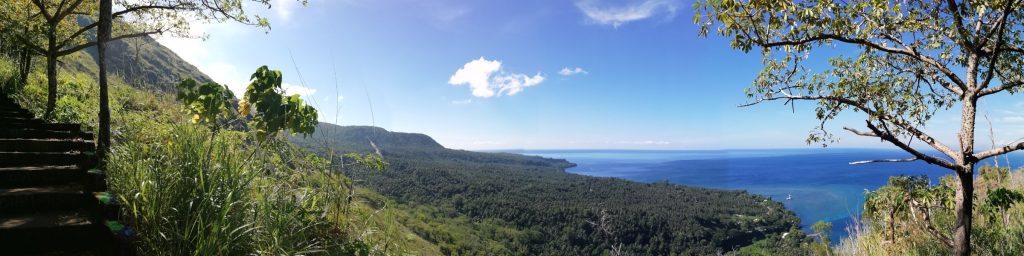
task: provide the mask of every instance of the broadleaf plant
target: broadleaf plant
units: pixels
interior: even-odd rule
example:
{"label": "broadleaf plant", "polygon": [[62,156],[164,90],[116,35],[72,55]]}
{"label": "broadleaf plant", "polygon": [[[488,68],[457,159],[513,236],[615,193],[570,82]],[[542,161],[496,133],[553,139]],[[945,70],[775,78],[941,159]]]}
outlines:
{"label": "broadleaf plant", "polygon": [[282,85],[282,76],[280,71],[270,69],[266,66],[261,66],[251,77],[251,82],[247,88],[244,97],[239,105],[239,113],[243,115],[253,114],[252,123],[258,139],[262,140],[275,135],[280,131],[288,130],[292,136],[299,132],[305,136],[313,133],[318,122],[317,110],[311,106],[305,105],[297,93],[286,97]]}
{"label": "broadleaf plant", "polygon": [[216,122],[218,117],[227,117],[231,107],[231,100],[235,97],[233,93],[224,86],[213,82],[209,82],[200,84],[194,80],[189,78],[184,80],[177,85],[178,92],[177,99],[183,102],[185,111],[190,115],[192,123],[202,123],[211,125],[216,129]]}

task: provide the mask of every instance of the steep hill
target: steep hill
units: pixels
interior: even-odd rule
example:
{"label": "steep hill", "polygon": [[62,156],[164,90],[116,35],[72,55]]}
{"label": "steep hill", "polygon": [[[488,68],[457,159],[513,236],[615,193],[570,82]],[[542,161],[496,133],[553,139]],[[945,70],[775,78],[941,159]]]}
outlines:
{"label": "steep hill", "polygon": [[[166,92],[172,92],[177,83],[186,78],[191,78],[201,82],[213,81],[208,76],[200,71],[193,65],[183,60],[175,53],[159,43],[154,39],[149,37],[141,37],[132,39],[115,41],[108,45],[109,53],[108,57],[111,73],[122,77],[127,82],[135,86],[150,88]],[[95,48],[90,48],[85,51],[95,59],[98,53]]]}
{"label": "steep hill", "polygon": [[386,158],[405,159],[434,159],[457,162],[472,163],[507,164],[549,168],[568,168],[576,165],[561,159],[550,159],[539,157],[505,153],[488,153],[447,149],[427,135],[414,133],[391,132],[382,128],[369,126],[340,126],[328,123],[320,123],[314,136],[309,138],[293,137],[293,141],[315,152],[324,150],[323,138],[327,138],[330,146],[343,152],[374,153],[378,149]]}
{"label": "steep hill", "polygon": [[[173,92],[176,84],[187,77],[200,82],[208,82],[213,80],[193,65],[182,59],[174,52],[161,44],[150,36],[119,40],[108,43],[108,66],[110,74],[121,77],[124,82],[138,88],[153,89],[163,92]],[[78,71],[90,71],[95,74],[95,66],[88,63],[68,62],[64,65]],[[93,64],[98,55],[97,47],[91,47],[84,50]],[[87,17],[79,17],[78,21],[81,26],[93,22]],[[86,33],[86,37],[91,40],[95,40],[95,34],[92,30]]]}
{"label": "steep hill", "polygon": [[[780,204],[763,197],[742,192],[698,188],[661,183],[638,183],[620,179],[588,177],[564,172],[572,164],[564,160],[502,153],[486,153],[446,149],[421,134],[395,133],[372,127],[345,127],[322,123],[317,133],[309,138],[294,137],[294,143],[324,153],[327,145],[337,151],[374,152],[371,140],[390,164],[385,171],[356,170],[347,172],[350,177],[364,181],[362,185],[417,209],[422,216],[403,219],[404,224],[421,236],[438,245],[445,254],[583,255],[600,254],[618,246],[628,254],[655,255],[707,255],[742,247],[768,235],[788,231],[798,225],[797,217]],[[471,225],[469,230],[458,229],[459,225]]]}

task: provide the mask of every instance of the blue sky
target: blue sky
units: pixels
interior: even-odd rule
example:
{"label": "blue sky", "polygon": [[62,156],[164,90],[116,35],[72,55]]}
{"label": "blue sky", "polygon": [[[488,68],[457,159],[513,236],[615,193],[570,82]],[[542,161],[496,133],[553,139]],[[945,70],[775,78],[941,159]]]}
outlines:
{"label": "blue sky", "polygon": [[[773,103],[744,108],[735,107],[748,101],[742,92],[761,68],[760,54],[734,51],[722,37],[698,38],[692,20],[692,1],[672,0],[562,0],[473,1],[355,0],[311,0],[307,8],[288,0],[278,0],[270,11],[258,11],[270,18],[273,28],[270,32],[237,24],[193,24],[193,34],[209,36],[205,40],[163,37],[158,40],[219,82],[228,84],[233,90],[244,90],[249,74],[262,64],[282,71],[290,92],[299,93],[320,110],[322,121],[347,125],[377,125],[393,131],[426,133],[447,147],[465,149],[691,149],[808,147],[803,140],[816,123],[809,101],[798,105],[795,112],[788,106]],[[1011,95],[983,103],[982,113],[991,113],[999,142],[1024,137],[1024,117],[1017,114],[1024,106]],[[862,127],[862,115],[850,113],[829,127],[842,137],[838,147],[889,147],[874,140],[844,136],[842,126]],[[956,113],[942,113],[928,127],[936,136],[952,144],[958,119]]]}

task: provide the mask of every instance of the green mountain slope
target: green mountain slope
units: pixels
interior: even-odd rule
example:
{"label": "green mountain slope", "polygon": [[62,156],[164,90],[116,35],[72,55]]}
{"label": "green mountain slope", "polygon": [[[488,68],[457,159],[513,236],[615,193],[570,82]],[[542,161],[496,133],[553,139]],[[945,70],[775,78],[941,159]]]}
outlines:
{"label": "green mountain slope", "polygon": [[[200,71],[194,66],[180,58],[177,54],[149,37],[143,37],[116,41],[109,44],[108,64],[110,68],[110,72],[121,77],[131,85],[154,89],[166,92],[173,92],[175,84],[188,77],[201,82],[213,81],[208,76]],[[94,59],[98,54],[94,47],[86,50]]]}
{"label": "green mountain slope", "polygon": [[[620,179],[588,177],[564,172],[572,164],[564,160],[499,153],[484,153],[441,148],[421,134],[393,133],[370,127],[344,127],[323,123],[312,138],[294,137],[293,141],[314,151],[324,153],[330,146],[340,151],[353,150],[364,153],[375,151],[372,141],[390,164],[386,171],[357,170],[345,174],[364,182],[363,186],[373,189],[419,211],[420,217],[402,219],[416,233],[439,245],[445,254],[488,254],[579,255],[602,254],[617,246],[629,254],[663,255],[676,254],[713,254],[744,246],[768,235],[788,231],[797,226],[797,217],[780,204],[763,197],[742,192],[698,188],[661,183],[638,183]],[[472,222],[470,230],[458,229],[467,222]],[[480,233],[474,230],[493,230]]]}

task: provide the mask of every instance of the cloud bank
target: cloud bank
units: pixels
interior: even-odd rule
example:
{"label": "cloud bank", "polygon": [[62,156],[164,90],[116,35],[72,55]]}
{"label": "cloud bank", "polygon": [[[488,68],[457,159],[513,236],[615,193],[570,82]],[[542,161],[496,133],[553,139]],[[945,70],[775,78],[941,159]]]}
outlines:
{"label": "cloud bank", "polygon": [[606,1],[592,0],[581,0],[576,2],[576,5],[592,23],[604,25],[610,25],[616,28],[624,24],[631,22],[650,18],[658,15],[662,15],[668,19],[673,18],[678,8],[678,4],[676,0],[650,0],[630,1],[626,4],[614,5],[609,5]]}
{"label": "cloud bank", "polygon": [[467,85],[471,88],[472,95],[476,97],[487,98],[495,96],[508,95],[514,95],[522,91],[527,87],[536,86],[544,81],[545,77],[538,73],[532,76],[516,73],[506,73],[501,70],[501,62],[497,60],[488,60],[482,57],[465,64],[450,77],[448,83],[452,85]]}
{"label": "cloud bank", "polygon": [[566,67],[561,70],[558,73],[563,76],[569,76],[579,74],[587,74],[589,73],[585,70],[579,67],[573,68],[575,69],[570,69]]}
{"label": "cloud bank", "polygon": [[318,91],[314,88],[297,85],[293,85],[288,83],[282,83],[282,88],[284,92],[283,95],[290,95],[297,94],[301,97],[305,97],[310,96],[316,93]]}

